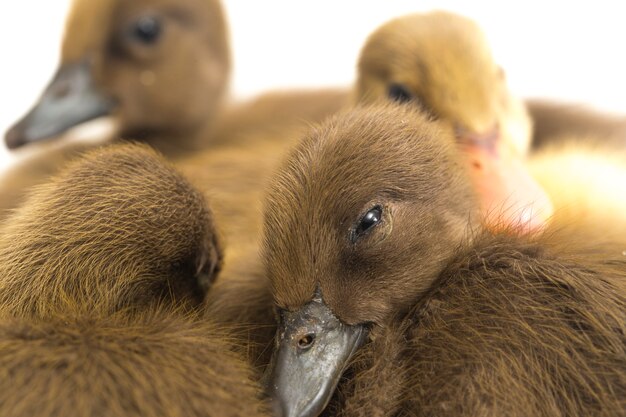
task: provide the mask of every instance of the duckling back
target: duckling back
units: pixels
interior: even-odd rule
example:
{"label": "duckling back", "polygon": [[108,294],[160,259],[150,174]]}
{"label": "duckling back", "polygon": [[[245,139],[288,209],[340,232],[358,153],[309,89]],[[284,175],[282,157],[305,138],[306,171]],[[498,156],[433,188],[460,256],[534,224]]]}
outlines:
{"label": "duckling back", "polygon": [[0,414],[18,416],[42,415],[93,416],[250,416],[266,415],[257,380],[245,357],[245,348],[237,345],[234,328],[216,324],[201,313],[201,302],[221,267],[222,251],[204,197],[152,150],[140,145],[118,145],[94,151],[73,163],[57,177],[33,193],[27,205],[18,210],[3,223],[0,244],[1,291],[0,304],[0,359],[3,377],[0,398]]}

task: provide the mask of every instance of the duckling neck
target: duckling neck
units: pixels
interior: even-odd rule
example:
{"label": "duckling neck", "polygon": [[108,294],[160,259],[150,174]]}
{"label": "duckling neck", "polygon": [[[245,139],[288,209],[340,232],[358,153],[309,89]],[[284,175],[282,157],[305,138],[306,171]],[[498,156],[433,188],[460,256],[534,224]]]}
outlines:
{"label": "duckling neck", "polygon": [[213,124],[213,119],[207,119],[201,123],[186,129],[152,129],[148,128],[132,129],[124,132],[119,136],[125,140],[131,140],[144,142],[170,158],[176,158],[184,156],[204,148],[210,142],[210,138],[214,129]]}

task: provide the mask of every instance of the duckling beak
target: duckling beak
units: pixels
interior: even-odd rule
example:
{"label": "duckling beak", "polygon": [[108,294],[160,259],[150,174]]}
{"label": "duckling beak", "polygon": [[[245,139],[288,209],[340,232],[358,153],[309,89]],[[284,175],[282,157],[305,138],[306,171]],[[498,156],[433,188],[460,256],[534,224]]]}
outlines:
{"label": "duckling beak", "polygon": [[524,165],[523,158],[515,149],[513,144],[501,137],[496,127],[486,135],[457,134],[461,147],[467,155],[470,166],[470,174],[478,193],[483,212],[487,215],[488,225],[498,228],[513,228],[522,232],[530,232],[542,230],[549,220],[553,213],[553,208],[550,198],[543,188],[534,180]]}
{"label": "duckling beak", "polygon": [[268,391],[272,398],[275,415],[282,417],[314,417],[319,415],[327,405],[348,362],[365,340],[367,335],[366,327],[362,325],[351,326],[342,323],[319,298],[302,307],[301,311],[284,313],[277,334],[278,348],[268,369]]}
{"label": "duckling beak", "polygon": [[109,114],[113,106],[112,100],[105,98],[95,90],[88,61],[84,60],[78,63],[70,64],[61,67],[34,108],[8,131],[5,137],[5,143],[9,149],[14,149],[29,143],[40,141],[58,135],[75,126],[87,121]]}

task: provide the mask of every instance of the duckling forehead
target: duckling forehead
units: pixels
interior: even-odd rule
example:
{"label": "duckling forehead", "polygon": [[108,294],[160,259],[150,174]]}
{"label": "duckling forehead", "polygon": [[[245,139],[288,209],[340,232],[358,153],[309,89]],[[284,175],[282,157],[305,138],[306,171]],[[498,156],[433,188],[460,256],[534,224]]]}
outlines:
{"label": "duckling forehead", "polygon": [[384,26],[372,35],[362,54],[361,71],[372,72],[388,83],[400,83],[405,85],[419,97],[433,111],[443,117],[480,130],[493,127],[494,109],[498,96],[498,89],[502,84],[498,74],[498,68],[492,56],[487,40],[478,26],[469,19],[448,13],[436,12],[429,14],[413,15],[397,19]]}
{"label": "duckling forehead", "polygon": [[64,37],[62,45],[61,59],[63,63],[74,62],[84,58],[89,52],[101,49],[106,42],[108,37],[113,18],[114,11],[120,0],[73,0],[68,18],[66,24]]}
{"label": "duckling forehead", "polygon": [[137,18],[140,12],[147,11],[159,11],[167,13],[181,21],[197,21],[203,23],[197,27],[204,32],[211,47],[219,50],[226,56],[228,52],[225,37],[226,27],[221,6],[219,0],[73,0],[69,15],[66,24],[61,54],[62,63],[74,62],[83,59],[90,54],[104,51],[114,31],[122,25],[127,24],[129,20]]}
{"label": "duckling forehead", "polygon": [[291,155],[275,179],[270,195],[270,201],[286,201],[293,207],[279,214],[294,217],[303,216],[312,220],[327,222],[332,219],[345,220],[347,215],[353,222],[368,202],[375,202],[378,198],[397,199],[423,198],[422,193],[432,193],[434,187],[445,187],[456,174],[451,168],[458,164],[454,139],[450,131],[410,107],[394,104],[360,108],[329,121],[306,137]]}

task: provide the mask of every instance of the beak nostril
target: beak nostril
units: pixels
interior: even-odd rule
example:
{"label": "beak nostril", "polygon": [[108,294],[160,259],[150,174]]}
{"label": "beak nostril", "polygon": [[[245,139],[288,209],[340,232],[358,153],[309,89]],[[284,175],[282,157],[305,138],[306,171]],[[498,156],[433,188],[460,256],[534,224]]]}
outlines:
{"label": "beak nostril", "polygon": [[315,335],[313,334],[307,334],[298,340],[297,345],[298,349],[304,350],[308,349],[314,344],[315,340]]}
{"label": "beak nostril", "polygon": [[69,94],[71,90],[71,86],[69,82],[63,82],[54,86],[54,87],[50,92],[53,97],[57,99],[61,99],[65,97]]}

